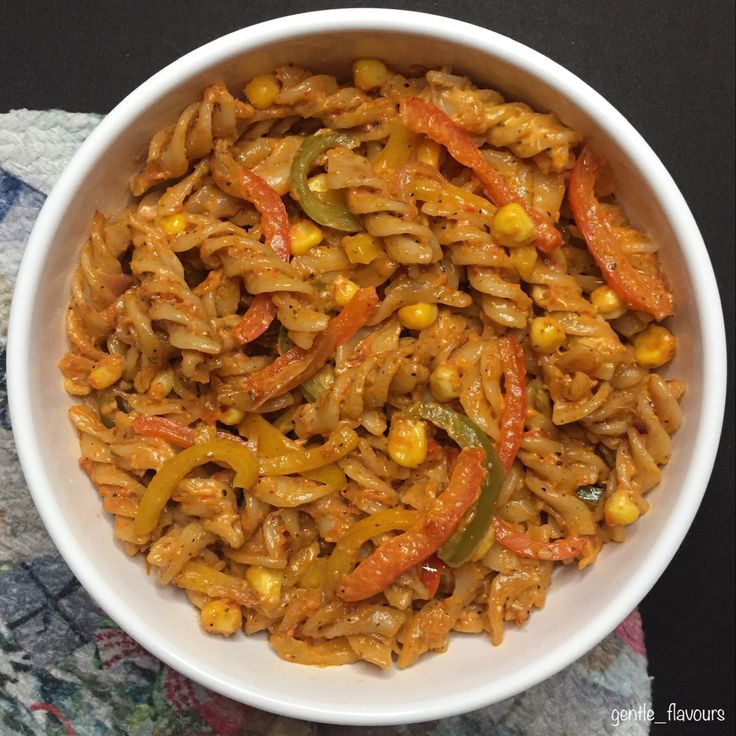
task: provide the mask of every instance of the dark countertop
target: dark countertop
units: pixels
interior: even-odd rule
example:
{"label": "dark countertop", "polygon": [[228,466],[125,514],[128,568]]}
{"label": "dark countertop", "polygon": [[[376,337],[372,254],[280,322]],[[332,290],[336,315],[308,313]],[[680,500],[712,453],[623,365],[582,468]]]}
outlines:
{"label": "dark countertop", "polygon": [[[622,0],[606,3],[581,0],[528,0],[524,3],[472,0],[405,1],[390,6],[447,15],[493,29],[531,46],[576,73],[616,106],[643,135],[669,169],[688,202],[701,229],[717,274],[729,334],[729,395],[723,436],[711,483],[694,524],[672,564],[641,604],[653,683],[655,712],[662,716],[671,702],[686,708],[727,708],[727,723],[698,727],[689,724],[651,727],[683,733],[732,733],[734,678],[734,422],[733,383],[734,273],[734,10],[733,0],[659,0]],[[229,31],[267,19],[307,10],[341,7],[339,3],[272,0],[267,4],[244,0],[100,3],[92,0],[64,3],[27,0],[0,5],[0,112],[19,107],[105,113],[147,77],[182,54]],[[354,1],[349,6],[374,6],[380,3]]]}

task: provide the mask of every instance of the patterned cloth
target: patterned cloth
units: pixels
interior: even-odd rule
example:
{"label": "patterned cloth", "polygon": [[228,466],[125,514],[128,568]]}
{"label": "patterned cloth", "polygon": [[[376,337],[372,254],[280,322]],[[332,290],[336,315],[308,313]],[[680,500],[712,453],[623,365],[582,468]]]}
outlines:
{"label": "patterned cloth", "polygon": [[455,736],[462,734],[552,736],[559,734],[645,734],[650,730],[647,721],[628,721],[614,728],[613,709],[633,709],[652,701],[640,616],[635,610],[608,638],[564,671],[516,697],[469,714],[424,724],[384,728],[329,726],[278,717],[226,699],[185,678],[150,655],[116,625],[92,601],[55,550],[35,510],[19,468],[8,415],[5,370],[7,324],[13,284],[25,242],[45,196],[70,156],[100,119],[96,116],[59,112],[14,111],[0,118],[0,734],[36,734],[162,736],[236,736],[240,734],[283,736],[357,734]]}

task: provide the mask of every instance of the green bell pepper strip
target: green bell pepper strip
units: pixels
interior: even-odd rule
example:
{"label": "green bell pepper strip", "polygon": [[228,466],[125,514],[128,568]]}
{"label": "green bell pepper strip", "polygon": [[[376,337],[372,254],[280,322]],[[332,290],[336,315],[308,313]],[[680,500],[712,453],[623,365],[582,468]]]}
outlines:
{"label": "green bell pepper strip", "polygon": [[456,568],[468,560],[479,543],[483,540],[489,529],[500,490],[504,480],[504,472],[498,456],[487,435],[470,419],[464,415],[432,402],[415,402],[401,413],[408,418],[426,420],[443,430],[462,448],[479,447],[485,451],[487,474],[481,488],[480,496],[471,512],[470,520],[451,537],[441,548],[438,555],[445,563]]}
{"label": "green bell pepper strip", "polygon": [[339,146],[354,147],[357,142],[351,135],[340,132],[336,132],[323,135],[314,135],[306,137],[293,160],[290,173],[292,190],[295,194],[302,209],[314,222],[345,232],[357,232],[365,230],[361,220],[346,207],[336,204],[322,201],[317,194],[309,189],[307,182],[310,166],[315,158],[327,150]]}

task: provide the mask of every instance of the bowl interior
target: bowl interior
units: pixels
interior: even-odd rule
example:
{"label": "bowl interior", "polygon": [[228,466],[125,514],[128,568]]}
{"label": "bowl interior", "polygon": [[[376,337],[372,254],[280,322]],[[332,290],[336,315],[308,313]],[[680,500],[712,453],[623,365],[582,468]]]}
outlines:
{"label": "bowl interior", "polygon": [[[225,38],[211,55],[179,63],[180,71],[156,76],[117,109],[90,141],[86,156],[76,160],[48,204],[29,247],[32,252],[20,283],[29,313],[15,317],[14,358],[24,363],[13,368],[18,392],[14,399],[14,421],[29,483],[47,526],[76,574],[113,618],[156,655],[211,688],[264,709],[310,719],[348,723],[395,723],[428,719],[468,710],[511,695],[565,666],[609,632],[639,600],[667,564],[690,521],[706,481],[688,485],[697,435],[701,427],[707,352],[700,326],[705,318],[693,272],[694,257],[683,250],[691,233],[672,229],[674,203],[665,198],[658,162],[631,129],[596,96],[559,67],[495,34],[443,19],[433,21],[388,23],[374,19],[351,31],[318,31],[309,22],[272,24],[263,33],[240,32]],[[544,610],[534,614],[524,629],[508,629],[503,647],[493,648],[485,636],[455,636],[446,655],[426,657],[407,671],[382,672],[365,664],[324,670],[290,665],[278,659],[261,636],[224,640],[200,633],[195,612],[183,592],[160,588],[144,571],[141,561],[128,559],[113,540],[111,522],[101,510],[97,495],[78,465],[79,447],[67,415],[71,400],[63,393],[56,363],[67,348],[63,325],[72,271],[95,208],[110,214],[124,203],[127,179],[139,166],[151,134],[170,121],[212,81],[222,81],[238,92],[249,77],[288,62],[347,77],[352,59],[377,55],[402,70],[414,64],[445,65],[540,109],[554,110],[565,123],[584,132],[615,170],[621,194],[634,218],[645,225],[662,245],[662,262],[677,296],[678,316],[671,320],[681,348],[668,373],[688,382],[684,425],[676,436],[675,450],[660,487],[652,493],[653,510],[633,528],[625,545],[608,547],[594,566],[585,572],[558,570]]]}

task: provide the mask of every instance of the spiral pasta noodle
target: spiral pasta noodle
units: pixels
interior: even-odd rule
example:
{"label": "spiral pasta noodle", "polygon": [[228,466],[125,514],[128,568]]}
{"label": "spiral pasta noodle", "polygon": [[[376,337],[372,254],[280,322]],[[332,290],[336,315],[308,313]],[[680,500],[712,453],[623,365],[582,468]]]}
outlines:
{"label": "spiral pasta noodle", "polygon": [[95,214],[75,272],[66,323],[70,351],[59,361],[66,391],[78,399],[69,414],[79,436],[82,467],[96,488],[126,555],[142,555],[159,584],[181,587],[198,610],[203,631],[222,635],[266,633],[277,654],[290,662],[323,666],[365,661],[382,668],[410,666],[426,653],[446,650],[453,632],[485,634],[498,646],[509,621],[521,626],[544,602],[559,564],[591,565],[607,542],[624,542],[627,527],[645,513],[673,449],[685,386],[656,372],[675,354],[676,338],[661,323],[672,311],[672,297],[660,272],[656,243],[629,222],[582,136],[557,119],[442,68],[404,77],[375,59],[356,60],[351,83],[289,65],[248,81],[243,99],[215,84],[151,139],[145,166],[129,182],[134,201],[113,215]]}

